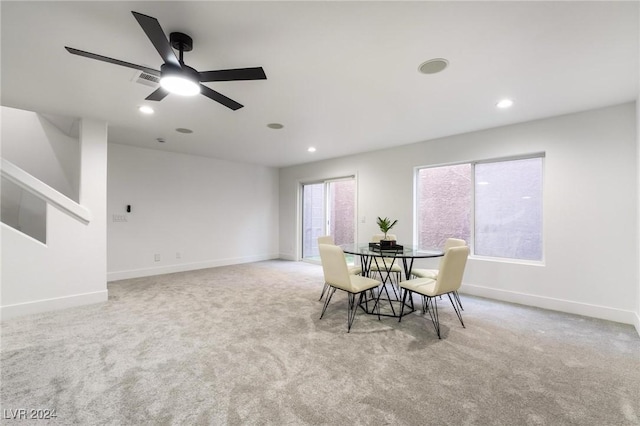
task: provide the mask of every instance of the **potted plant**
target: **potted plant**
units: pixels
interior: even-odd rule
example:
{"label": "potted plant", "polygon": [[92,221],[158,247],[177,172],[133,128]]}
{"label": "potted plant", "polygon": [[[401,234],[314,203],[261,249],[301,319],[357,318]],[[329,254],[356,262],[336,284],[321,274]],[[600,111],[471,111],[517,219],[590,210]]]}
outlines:
{"label": "potted plant", "polygon": [[395,244],[395,240],[388,240],[387,233],[394,227],[398,220],[394,220],[393,222],[387,217],[383,218],[379,217],[377,219],[377,224],[379,227],[380,231],[384,233],[384,238],[380,242],[381,248],[388,247],[393,247]]}

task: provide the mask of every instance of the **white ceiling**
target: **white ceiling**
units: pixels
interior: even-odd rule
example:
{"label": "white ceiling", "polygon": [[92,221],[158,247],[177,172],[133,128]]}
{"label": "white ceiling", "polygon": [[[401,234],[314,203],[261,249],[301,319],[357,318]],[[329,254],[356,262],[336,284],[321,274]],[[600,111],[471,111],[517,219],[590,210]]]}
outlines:
{"label": "white ceiling", "polygon": [[[184,2],[1,2],[1,103],[5,106],[70,117],[92,117],[108,121],[110,142],[279,167],[428,140],[439,137],[636,100],[639,92],[639,2]],[[157,18],[166,33],[181,31],[194,38],[194,51],[185,54],[185,62],[200,71],[263,66],[268,80],[207,83],[210,87],[246,106],[235,112],[203,96],[185,99],[171,94],[161,102],[143,101],[155,89],[133,82],[134,70],[69,54],[64,45],[158,69],[163,62],[130,12],[135,11]],[[427,59],[445,57],[451,65],[441,74],[425,75],[418,72],[418,66]],[[504,96],[516,100],[510,110],[496,110],[495,103]],[[152,103],[157,112],[152,116],[142,116],[136,107]],[[280,131],[266,128],[272,121],[285,125]],[[195,131],[188,136],[175,131],[179,126]],[[314,155],[307,152],[309,145],[318,148]],[[164,145],[155,141],[158,136],[167,139]]]}

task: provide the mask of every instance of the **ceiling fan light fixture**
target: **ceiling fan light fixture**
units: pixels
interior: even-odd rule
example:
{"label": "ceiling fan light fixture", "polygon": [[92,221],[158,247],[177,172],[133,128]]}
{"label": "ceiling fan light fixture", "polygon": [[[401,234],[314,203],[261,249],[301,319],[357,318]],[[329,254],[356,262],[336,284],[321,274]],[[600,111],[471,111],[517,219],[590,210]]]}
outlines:
{"label": "ceiling fan light fixture", "polygon": [[182,96],[194,96],[200,93],[200,87],[198,73],[190,67],[184,66],[181,68],[176,68],[163,64],[161,68],[161,74],[160,85],[170,93]]}

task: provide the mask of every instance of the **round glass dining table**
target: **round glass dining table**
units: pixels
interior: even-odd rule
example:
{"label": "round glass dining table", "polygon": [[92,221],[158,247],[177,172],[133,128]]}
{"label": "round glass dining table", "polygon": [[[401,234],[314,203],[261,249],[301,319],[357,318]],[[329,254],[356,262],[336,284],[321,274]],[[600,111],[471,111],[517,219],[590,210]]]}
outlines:
{"label": "round glass dining table", "polygon": [[[396,317],[400,316],[401,308],[397,305],[402,303],[399,296],[394,286],[391,286],[393,295],[392,297],[387,288],[387,284],[392,283],[391,277],[392,269],[395,264],[401,263],[407,280],[411,278],[411,273],[413,266],[414,260],[420,258],[432,258],[444,256],[444,251],[433,249],[419,250],[415,247],[404,245],[385,249],[381,249],[377,246],[370,244],[344,244],[340,246],[345,254],[358,255],[360,258],[363,276],[370,276],[372,271],[372,265],[375,265],[375,271],[380,274],[382,284],[375,302],[374,309],[370,310],[363,308],[367,313],[371,314],[375,313],[375,307],[379,308],[386,304],[386,312],[382,313],[378,310],[379,315]],[[411,305],[407,306],[410,310],[405,312],[408,314],[414,311],[413,300],[410,300]],[[387,298],[381,298],[382,292],[386,293]],[[380,303],[385,301],[389,303]]]}
{"label": "round glass dining table", "polygon": [[[398,248],[381,249],[372,247],[370,244],[354,244],[344,244],[340,246],[345,253],[360,256],[363,272],[368,275],[373,261],[378,266],[386,270],[388,276],[393,265],[399,263],[401,260],[405,275],[405,279],[410,279],[414,260],[418,258],[432,258],[444,256],[444,252],[436,249],[418,249],[409,245],[395,246]],[[386,283],[387,278],[383,279]]]}

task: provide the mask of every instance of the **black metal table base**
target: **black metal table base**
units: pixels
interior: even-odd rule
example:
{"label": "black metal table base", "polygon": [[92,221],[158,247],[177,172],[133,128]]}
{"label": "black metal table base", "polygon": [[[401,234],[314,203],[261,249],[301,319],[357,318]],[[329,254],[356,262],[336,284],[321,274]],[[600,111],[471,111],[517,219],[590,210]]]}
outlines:
{"label": "black metal table base", "polygon": [[[394,287],[393,290],[393,294],[397,296],[394,300],[385,283],[378,288],[378,296],[374,298],[365,298],[360,305],[364,312],[371,315],[378,315],[388,317],[399,318],[402,311],[402,316],[405,316],[415,311],[415,309],[412,298],[410,298],[409,303],[405,303],[405,308],[403,312],[402,306],[403,302],[400,298]],[[385,298],[382,293],[387,293]]]}

